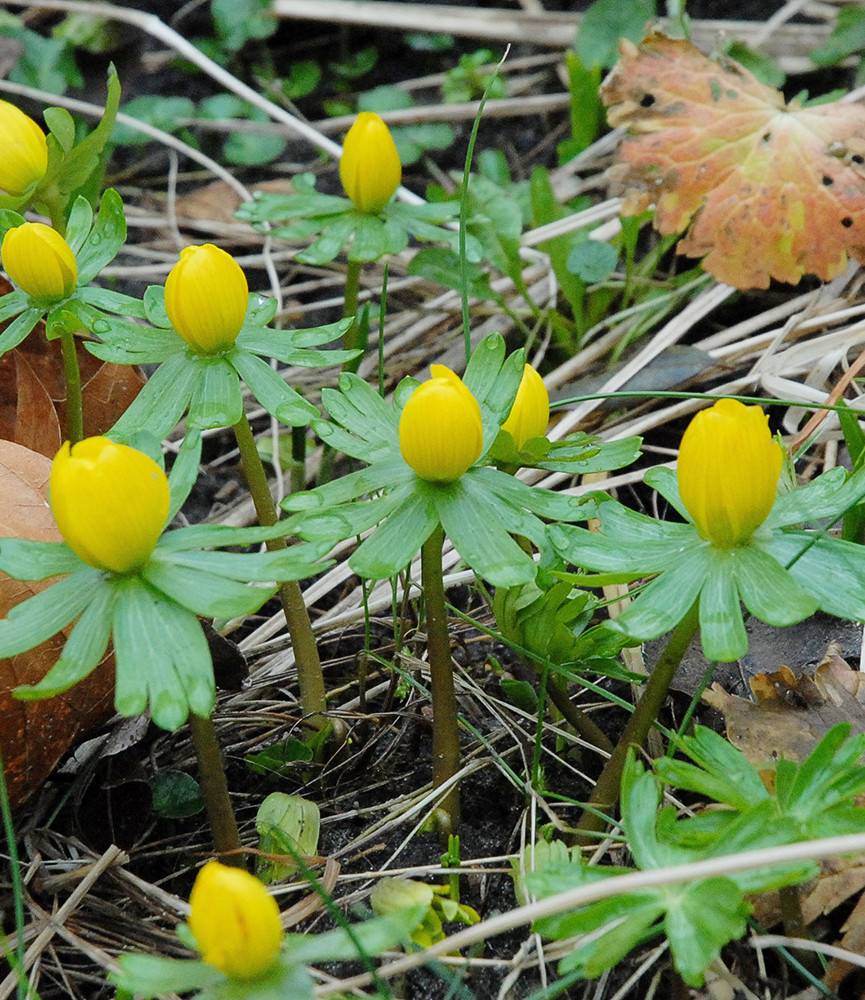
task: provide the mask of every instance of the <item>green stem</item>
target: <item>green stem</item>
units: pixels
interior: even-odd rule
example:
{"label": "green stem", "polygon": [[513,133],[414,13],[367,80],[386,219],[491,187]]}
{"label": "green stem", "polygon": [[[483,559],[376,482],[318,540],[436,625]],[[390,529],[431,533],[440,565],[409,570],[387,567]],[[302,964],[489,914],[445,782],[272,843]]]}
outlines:
{"label": "green stem", "polygon": [[583,842],[592,842],[591,834],[601,833],[605,825],[602,813],[609,814],[617,804],[621,778],[629,749],[633,746],[641,747],[657,717],[679,665],[697,629],[698,623],[698,607],[697,602],[674,629],[663,652],[647,681],[643,692],[612,754],[604,767],[592,794],[590,806],[582,815],[577,825],[578,839]]}
{"label": "green stem", "polygon": [[225,863],[243,867],[243,857],[236,819],[229,795],[223,758],[212,718],[190,715],[189,720],[192,741],[197,759],[201,786],[215,849]]}
{"label": "green stem", "polygon": [[[458,713],[454,684],[447,615],[445,604],[442,565],[443,530],[438,526],[422,547],[422,582],[426,612],[428,657],[430,669],[433,716],[433,787],[439,787],[459,771],[460,763]],[[458,790],[455,786],[441,802],[442,834],[446,841],[448,834],[455,834],[459,824],[460,803]]]}
{"label": "green stem", "polygon": [[550,699],[564,718],[575,731],[579,735],[599,749],[611,754],[614,749],[612,742],[598,725],[593,721],[589,715],[572,702],[560,678],[551,675],[548,680],[548,692]]}
{"label": "green stem", "polygon": [[65,332],[60,336],[66,388],[66,412],[67,438],[72,445],[78,442],[84,437],[83,426],[83,408],[81,380],[74,335],[72,332]]}
{"label": "green stem", "polygon": [[[362,266],[361,262],[349,260],[347,267],[344,296],[343,318],[354,317],[354,321],[344,335],[344,348],[348,350],[355,349],[365,349],[367,345],[361,336],[361,329],[357,317],[360,282],[360,277]],[[362,354],[353,360],[345,363],[343,367],[347,371],[356,372],[363,357]]]}
{"label": "green stem", "polygon": [[[325,724],[326,697],[324,679],[318,650],[311,624],[299,585],[295,580],[280,584],[279,592],[296,660],[302,708],[309,724],[320,730]],[[275,524],[278,516],[248,418],[244,415],[233,429],[240,453],[242,467],[260,524],[264,526]],[[269,550],[288,548],[285,538],[275,538],[266,543]]]}
{"label": "green stem", "polygon": [[291,428],[291,452],[293,463],[290,476],[290,485],[292,493],[304,491],[306,484],[306,427],[300,426]]}

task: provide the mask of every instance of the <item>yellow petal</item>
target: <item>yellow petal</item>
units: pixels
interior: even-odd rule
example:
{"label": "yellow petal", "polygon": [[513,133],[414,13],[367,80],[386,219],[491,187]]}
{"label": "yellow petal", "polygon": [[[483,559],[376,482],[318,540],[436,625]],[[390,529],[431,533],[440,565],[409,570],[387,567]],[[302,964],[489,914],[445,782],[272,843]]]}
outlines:
{"label": "yellow petal", "polygon": [[682,499],[701,536],[721,548],[729,548],[745,543],[767,517],[774,503],[783,459],[782,450],[772,437],[765,414],[759,406],[746,406],[735,400],[723,399],[694,417],[685,432],[680,445],[677,472],[679,488]]}
{"label": "yellow petal", "polygon": [[528,440],[545,435],[549,421],[550,404],[548,392],[540,375],[531,365],[526,364],[520,384],[510,412],[501,428],[511,435],[518,450],[522,449]]}
{"label": "yellow petal", "polygon": [[273,967],[281,947],[283,932],[277,903],[260,881],[246,871],[211,860],[199,872],[191,892],[189,925],[204,961],[230,977],[245,980],[257,978]]}
{"label": "yellow petal", "polygon": [[243,325],[248,305],[248,286],[244,272],[231,255],[212,244],[185,247],[167,278],[165,288],[165,307],[173,327],[195,352],[206,354],[218,354],[229,350],[233,345]]}
{"label": "yellow petal", "polygon": [[431,370],[434,377],[416,388],[404,407],[399,424],[400,451],[405,461],[423,479],[435,482],[446,482],[456,480],[480,457],[483,440],[482,418],[478,402],[458,376],[444,366],[434,365]]}
{"label": "yellow petal", "polygon": [[123,574],[137,569],[148,559],[163,530],[169,509],[169,486],[165,474],[150,457],[137,450],[102,437],[90,437],[72,446],[66,441],[53,460],[50,481],[50,504],[58,527],[67,545],[84,561],[97,568]]}
{"label": "yellow petal", "polygon": [[388,126],[378,115],[370,112],[361,112],[345,137],[339,165],[340,178],[345,192],[359,211],[372,214],[380,212],[391,199],[401,182],[402,168],[398,152]]}
{"label": "yellow petal", "polygon": [[45,224],[26,222],[7,231],[0,249],[3,267],[13,284],[38,302],[51,303],[59,301],[71,295],[77,284],[77,262],[73,252],[63,237],[55,230]]}
{"label": "yellow petal", "polygon": [[0,158],[0,189],[13,196],[22,195],[37,183],[46,173],[48,162],[47,140],[44,133],[32,119],[9,102],[0,101],[0,147],[2,151]]}

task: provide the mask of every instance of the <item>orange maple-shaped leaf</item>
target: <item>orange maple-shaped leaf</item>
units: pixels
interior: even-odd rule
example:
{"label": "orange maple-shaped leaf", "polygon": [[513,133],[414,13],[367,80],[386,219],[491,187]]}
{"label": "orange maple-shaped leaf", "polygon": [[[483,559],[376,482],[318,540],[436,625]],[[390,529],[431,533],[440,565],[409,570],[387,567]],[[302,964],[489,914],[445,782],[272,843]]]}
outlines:
{"label": "orange maple-shaped leaf", "polygon": [[639,47],[622,41],[620,62],[601,88],[610,123],[629,130],[611,177],[615,188],[624,194],[623,213],[630,216],[654,206],[654,225],[661,234],[685,233],[677,251],[703,260],[703,267],[719,280],[741,289],[767,287],[771,279],[796,284],[805,273],[828,280],[843,272],[850,257],[865,261],[865,110],[856,104],[836,102],[804,107],[796,98],[788,104],[782,95],[730,60],[713,61],[687,42],[652,33]]}

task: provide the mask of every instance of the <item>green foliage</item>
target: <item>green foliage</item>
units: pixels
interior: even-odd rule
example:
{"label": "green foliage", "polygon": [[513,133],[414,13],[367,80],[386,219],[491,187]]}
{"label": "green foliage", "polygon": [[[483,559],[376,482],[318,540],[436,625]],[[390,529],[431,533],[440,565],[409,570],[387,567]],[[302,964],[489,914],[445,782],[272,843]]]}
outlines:
{"label": "green foliage", "polygon": [[[229,163],[240,166],[259,166],[272,162],[283,154],[288,141],[282,136],[257,132],[231,131],[225,140],[222,149],[222,154]],[[206,119],[232,119],[266,123],[271,121],[265,112],[232,95],[222,94],[215,95],[200,102],[197,115]]]}
{"label": "green foliage", "polygon": [[442,93],[445,101],[456,103],[480,99],[488,88],[487,99],[498,99],[507,96],[507,83],[500,75],[495,75],[495,65],[498,61],[491,50],[485,48],[461,55],[457,65],[446,72],[442,85]]}
{"label": "green foliage", "polygon": [[79,87],[83,85],[83,79],[77,64],[73,43],[62,34],[47,37],[24,26],[19,18],[7,13],[0,12],[0,36],[13,39],[23,46],[21,55],[9,73],[9,78],[14,82],[60,95],[65,94],[69,87]]}
{"label": "green foliage", "polygon": [[636,43],[642,40],[647,25],[657,14],[655,0],[596,0],[583,16],[575,42],[576,53],[583,65],[590,69],[594,67],[610,68],[618,61],[618,43],[620,38],[626,38]]}
{"label": "green foliage", "polygon": [[[865,488],[865,470],[860,469],[847,478],[843,469],[834,470],[778,499],[764,524],[747,543],[732,549],[720,549],[703,540],[692,523],[661,522],[630,510],[611,500],[600,507],[601,530],[595,533],[570,525],[552,526],[549,536],[559,554],[577,566],[605,573],[656,576],[631,606],[609,626],[638,639],[655,638],[673,629],[698,600],[702,647],[708,659],[726,661],[740,658],[749,647],[740,605],[768,624],[781,627],[803,620],[818,608],[837,617],[860,620],[865,616],[865,578],[857,545],[825,536],[824,530],[804,530],[804,523],[834,521],[861,500]],[[687,517],[672,470],[656,469],[646,476],[646,482],[657,490],[683,517]]]}
{"label": "green foliage", "polygon": [[204,803],[198,781],[187,773],[175,770],[158,771],[152,779],[151,786],[153,811],[160,817],[168,819],[182,819],[197,815],[204,810]]}
{"label": "green foliage", "polygon": [[676,747],[694,763],[671,757],[660,758],[655,765],[655,771],[662,780],[675,787],[697,793],[730,808],[722,815],[725,825],[762,802],[771,803],[773,819],[797,839],[828,837],[859,831],[865,827],[865,810],[855,805],[854,800],[865,788],[865,768],[861,763],[865,750],[865,735],[850,736],[850,723],[835,725],[801,764],[781,759],[776,764],[773,788],[767,791],[759,772],[738,749],[707,727],[697,726],[693,735],[680,737]]}
{"label": "green foliage", "polygon": [[498,628],[506,639],[525,651],[536,661],[621,678],[626,675],[617,656],[628,643],[626,638],[612,632],[603,625],[590,627],[599,603],[592,595],[584,591],[575,591],[570,581],[558,581],[544,589],[535,581],[518,587],[496,589],[493,601],[493,610]]}
{"label": "green foliage", "polygon": [[[402,126],[394,126],[391,130],[403,166],[413,165],[429,150],[439,151],[450,147],[456,141],[456,133],[452,126],[446,123],[431,122]],[[415,104],[414,98],[408,91],[401,88],[390,86],[379,86],[358,96],[357,111],[372,111],[378,113],[394,110],[412,108]]]}
{"label": "green foliage", "polygon": [[320,814],[318,806],[312,801],[299,796],[274,791],[264,799],[256,815],[256,829],[259,836],[259,855],[256,862],[256,875],[267,884],[281,881],[294,875],[298,868],[298,860],[317,856],[320,831]]}
{"label": "green foliage", "polygon": [[302,60],[289,64],[287,71],[280,81],[280,87],[285,97],[290,100],[298,100],[309,95],[314,92],[321,82],[322,72],[320,65],[315,60]]}
{"label": "green foliage", "polygon": [[769,56],[753,49],[743,42],[738,40],[730,40],[726,45],[724,51],[729,58],[748,69],[757,79],[771,87],[779,88],[783,86],[786,81],[786,75],[776,61]]}
{"label": "green foliage", "polygon": [[378,49],[374,46],[368,46],[350,53],[344,58],[337,61],[333,61],[328,64],[330,71],[336,78],[334,85],[337,90],[345,90],[350,91],[355,89],[355,82],[373,70],[377,64],[379,56]]}
{"label": "green foliage", "polygon": [[250,769],[255,773],[263,776],[267,775],[280,776],[288,772],[291,766],[297,763],[309,763],[313,758],[313,748],[307,743],[292,737],[287,738],[271,745],[262,750],[255,753],[246,755],[245,760]]}
{"label": "green foliage", "polygon": [[[618,963],[635,947],[661,934],[667,937],[676,970],[690,986],[702,986],[704,973],[725,944],[744,935],[750,907],[746,897],[752,893],[798,883],[814,875],[813,863],[772,867],[623,893],[538,921],[536,930],[555,941],[580,935],[576,948],[559,963],[560,974],[575,972],[582,978],[595,978]],[[623,773],[621,801],[623,829],[637,870],[645,871],[672,866],[686,866],[702,860],[787,843],[798,838],[793,825],[773,820],[770,803],[759,800],[724,827],[723,834],[698,847],[685,847],[677,829],[682,823],[670,809],[661,809],[660,789],[654,776],[635,760],[632,751]],[[563,861],[560,852],[548,852],[547,862],[525,877],[529,890],[540,898],[628,873],[626,869],[585,865],[578,856]]]}
{"label": "green foliage", "polygon": [[587,239],[574,245],[568,255],[566,265],[569,271],[582,282],[587,285],[602,282],[608,279],[614,273],[619,257],[618,250],[610,244],[597,240]]}
{"label": "green foliage", "polygon": [[809,57],[817,66],[830,66],[835,65],[851,55],[865,51],[865,9],[858,5],[852,4],[839,9],[831,34],[823,46],[811,51]]}
{"label": "green foliage", "polygon": [[222,46],[230,52],[238,52],[249,40],[260,40],[270,37],[278,28],[278,21],[270,11],[270,0],[211,0],[210,7],[218,39]]}
{"label": "green foliage", "polygon": [[[301,173],[294,178],[294,194],[257,193],[253,201],[244,203],[237,212],[238,217],[257,226],[273,225],[272,235],[289,239],[316,237],[296,258],[304,263],[319,265],[329,263],[345,250],[350,261],[371,262],[389,254],[401,253],[411,238],[424,242],[443,243],[456,250],[459,233],[444,226],[458,215],[459,205],[453,201],[408,206],[392,200],[378,215],[357,212],[348,198],[318,192],[315,187],[315,176]],[[468,242],[471,260],[479,260],[481,253],[479,243],[473,238]]]}
{"label": "green foliage", "polygon": [[[195,103],[188,97],[155,95],[140,95],[125,103],[120,110],[127,115],[169,133],[175,133],[181,128],[180,120],[195,117]],[[127,125],[120,123],[115,126],[112,137],[113,141],[119,145],[133,146],[144,145],[152,141],[148,135]]]}
{"label": "green foliage", "polygon": [[427,948],[445,939],[445,924],[475,925],[481,919],[474,909],[451,897],[449,887],[442,885],[430,885],[413,880],[392,878],[385,878],[377,881],[370,900],[374,912],[380,916],[397,915],[413,907],[424,907],[423,919],[412,931],[411,942],[418,947]]}
{"label": "green foliage", "polygon": [[557,148],[560,165],[566,163],[589,146],[597,137],[604,123],[604,110],[600,95],[601,69],[600,65],[586,66],[575,51],[568,51],[565,56],[570,97],[570,115],[571,137],[559,144]]}

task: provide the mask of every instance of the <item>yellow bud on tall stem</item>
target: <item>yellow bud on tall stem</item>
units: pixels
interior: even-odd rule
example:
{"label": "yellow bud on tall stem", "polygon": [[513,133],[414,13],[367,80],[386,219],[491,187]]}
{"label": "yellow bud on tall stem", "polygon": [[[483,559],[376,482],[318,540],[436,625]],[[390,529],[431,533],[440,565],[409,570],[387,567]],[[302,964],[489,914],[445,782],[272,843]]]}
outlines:
{"label": "yellow bud on tall stem", "polygon": [[549,395],[543,380],[537,371],[530,365],[526,363],[520,384],[509,414],[502,426],[511,436],[517,449],[521,450],[529,439],[545,436],[549,421],[550,407]]}
{"label": "yellow bud on tall stem", "polygon": [[52,304],[67,298],[75,290],[77,283],[77,262],[73,252],[61,234],[48,225],[36,222],[26,222],[8,230],[5,234],[0,252],[3,266],[12,283],[38,303]]}
{"label": "yellow bud on tall stem", "polygon": [[339,162],[339,173],[344,190],[359,212],[374,214],[380,213],[394,195],[401,181],[402,169],[400,158],[389,128],[379,115],[371,112],[361,112],[345,137],[342,155]]}
{"label": "yellow bud on tall stem", "polygon": [[2,151],[0,158],[0,190],[15,197],[22,195],[37,184],[46,173],[48,164],[48,152],[46,136],[38,124],[14,105],[6,101],[0,101],[0,147]]}
{"label": "yellow bud on tall stem", "polygon": [[701,536],[721,548],[731,548],[745,543],[767,517],[774,503],[783,460],[782,450],[771,434],[765,413],[759,406],[747,406],[733,399],[721,399],[708,409],[701,411],[692,419],[681,440],[677,469],[679,489],[683,501]]}
{"label": "yellow bud on tall stem", "polygon": [[248,285],[244,272],[230,254],[212,244],[185,247],[168,276],[165,285],[165,308],[173,327],[195,352],[206,355],[223,353],[232,347],[243,325],[248,305]]}
{"label": "yellow bud on tall stem", "polygon": [[421,479],[433,482],[449,482],[457,479],[480,457],[483,440],[483,431],[480,407],[476,399],[458,376],[445,366],[435,365],[430,367],[433,377],[416,388],[404,407],[399,424],[400,451],[405,461]]}
{"label": "yellow bud on tall stem", "polygon": [[131,447],[116,443],[104,437],[90,437],[76,444],[64,443],[53,460],[50,479],[50,503],[57,525],[67,545],[84,561],[96,568],[120,574],[129,573],[139,568],[147,561],[164,528],[169,509],[169,486],[164,472],[150,457]]}

